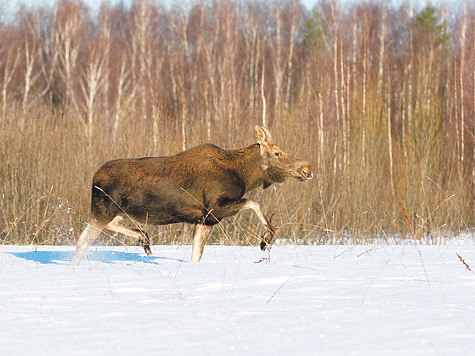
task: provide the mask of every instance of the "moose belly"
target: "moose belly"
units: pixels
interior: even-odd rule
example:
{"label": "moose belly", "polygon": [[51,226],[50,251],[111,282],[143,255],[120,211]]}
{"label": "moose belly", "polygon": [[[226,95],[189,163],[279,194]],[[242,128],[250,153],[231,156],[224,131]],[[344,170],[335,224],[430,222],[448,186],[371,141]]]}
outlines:
{"label": "moose belly", "polygon": [[174,199],[166,194],[160,194],[146,193],[139,197],[133,197],[128,203],[124,210],[133,219],[141,223],[155,225],[160,225],[183,222],[190,223],[197,223],[203,217],[203,210],[200,206],[199,202],[193,202]]}

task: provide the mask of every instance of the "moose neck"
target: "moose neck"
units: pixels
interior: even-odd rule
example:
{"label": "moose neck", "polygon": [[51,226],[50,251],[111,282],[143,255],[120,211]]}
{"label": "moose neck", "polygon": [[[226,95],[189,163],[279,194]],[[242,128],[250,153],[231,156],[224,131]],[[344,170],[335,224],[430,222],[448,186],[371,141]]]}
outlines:
{"label": "moose neck", "polygon": [[260,186],[268,186],[272,183],[263,167],[263,159],[261,155],[259,146],[256,144],[232,151],[235,155],[237,165],[238,165],[241,177],[245,183],[246,188],[245,189],[246,192],[253,190]]}

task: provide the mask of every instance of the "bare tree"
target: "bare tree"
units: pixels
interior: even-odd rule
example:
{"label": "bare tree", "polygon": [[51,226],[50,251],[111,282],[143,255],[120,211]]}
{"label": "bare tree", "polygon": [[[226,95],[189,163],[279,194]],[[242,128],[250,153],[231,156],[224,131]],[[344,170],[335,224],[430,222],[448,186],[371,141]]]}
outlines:
{"label": "bare tree", "polygon": [[[24,61],[25,65],[24,74],[24,87],[22,103],[22,113],[25,115],[27,107],[30,91],[32,87],[41,75],[41,71],[34,72],[39,53],[40,55],[39,43],[40,33],[39,35],[38,15],[36,14],[31,19],[24,15],[27,27],[27,32],[24,36]],[[22,127],[23,125],[23,119],[22,121]]]}
{"label": "bare tree", "polygon": [[384,64],[385,51],[386,29],[386,13],[387,11],[384,5],[382,9],[381,20],[381,27],[379,37],[379,44],[378,67],[378,72],[377,89],[377,93],[378,97],[381,97],[382,93],[383,86]]}
{"label": "bare tree", "polygon": [[66,110],[69,110],[72,103],[76,103],[73,100],[73,78],[76,73],[76,67],[79,53],[81,32],[82,28],[83,14],[85,10],[81,4],[68,0],[63,0],[54,7],[53,14],[53,26],[55,46],[57,51],[60,65],[59,70],[64,86],[64,102]]}
{"label": "bare tree", "polygon": [[460,148],[460,159],[463,170],[464,163],[465,153],[465,121],[464,98],[464,79],[465,57],[466,59],[465,49],[467,26],[468,0],[464,0],[462,23],[460,42],[460,66],[459,70],[460,92]]}
{"label": "bare tree", "polygon": [[3,53],[0,52],[3,58],[0,58],[0,68],[4,67],[2,73],[3,75],[1,88],[2,108],[2,118],[5,119],[7,108],[7,104],[8,88],[11,82],[16,70],[19,63],[20,55],[20,47],[16,46],[14,41],[10,38],[11,39],[3,39],[9,41],[0,48]]}
{"label": "bare tree", "polygon": [[92,155],[92,146],[94,123],[94,110],[100,93],[105,83],[107,68],[105,67],[106,59],[106,54],[102,45],[102,42],[99,40],[90,47],[89,52],[90,57],[82,74],[80,82],[81,91],[83,96],[82,107],[82,111],[85,117],[85,133],[89,157]]}
{"label": "bare tree", "polygon": [[274,78],[274,95],[275,99],[274,110],[274,117],[276,114],[276,110],[280,110],[280,105],[281,93],[286,62],[283,63],[282,33],[283,29],[282,18],[282,10],[279,3],[274,9],[273,20],[274,18],[275,24],[272,25],[275,27],[275,40],[271,42],[272,56],[272,66]]}
{"label": "bare tree", "polygon": [[182,9],[174,9],[174,17],[170,24],[170,38],[166,44],[167,54],[169,57],[170,75],[172,83],[172,91],[174,106],[175,104],[176,125],[179,129],[181,136],[181,146],[184,151],[187,146],[187,122],[188,110],[185,87],[187,80],[185,70],[190,51],[186,30],[189,18],[187,13]]}
{"label": "bare tree", "polygon": [[135,75],[139,90],[140,110],[144,124],[147,120],[147,94],[148,94],[146,77],[147,73],[147,67],[150,67],[150,59],[151,61],[149,41],[151,37],[150,29],[151,21],[149,9],[145,0],[140,0],[136,5],[138,7],[134,13],[133,22],[134,29],[132,33],[132,41],[134,48],[138,49],[134,52],[135,55],[133,61],[138,64],[138,74]]}
{"label": "bare tree", "polygon": [[298,33],[298,29],[302,27],[302,21],[300,11],[300,5],[294,0],[290,5],[289,3],[290,8],[289,11],[286,11],[290,18],[289,45],[287,59],[287,83],[285,97],[285,107],[287,111],[291,103],[291,92],[293,77],[293,70],[294,50],[299,38]]}
{"label": "bare tree", "polygon": [[117,89],[115,102],[114,117],[112,131],[113,142],[116,143],[121,119],[123,115],[123,106],[127,108],[131,107],[132,103],[135,99],[137,91],[136,89],[137,87],[130,79],[131,75],[130,70],[126,68],[128,64],[123,56],[121,59],[121,64],[117,82]]}

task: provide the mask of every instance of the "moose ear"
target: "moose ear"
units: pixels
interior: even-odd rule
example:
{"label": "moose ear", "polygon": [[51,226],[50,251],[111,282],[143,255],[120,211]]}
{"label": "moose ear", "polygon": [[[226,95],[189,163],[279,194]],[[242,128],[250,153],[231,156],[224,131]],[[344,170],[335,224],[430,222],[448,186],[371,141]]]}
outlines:
{"label": "moose ear", "polygon": [[271,143],[272,141],[272,137],[268,129],[264,127],[256,126],[255,129],[255,137],[258,143],[262,145],[262,144],[267,143]]}

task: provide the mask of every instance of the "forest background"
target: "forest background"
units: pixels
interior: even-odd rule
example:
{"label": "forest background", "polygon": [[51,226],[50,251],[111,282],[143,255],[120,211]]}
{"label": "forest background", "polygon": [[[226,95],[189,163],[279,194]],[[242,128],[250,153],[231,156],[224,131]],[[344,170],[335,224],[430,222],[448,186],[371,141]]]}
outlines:
{"label": "forest background", "polygon": [[[321,0],[309,11],[298,1],[196,1],[183,6],[165,5],[154,1],[134,0],[130,6],[103,4],[96,14],[80,1],[58,0],[52,8],[27,6],[0,22],[0,238],[1,244],[73,244],[88,219],[92,174],[105,161],[117,158],[168,155],[208,141],[228,149],[254,144],[254,125],[269,126],[275,142],[290,154],[309,160],[315,171],[315,179],[305,184],[290,182],[251,194],[279,228],[278,237],[299,243],[365,243],[374,239],[417,238],[432,242],[474,228],[475,138],[475,7],[466,0],[434,7],[430,3],[415,10],[411,2],[388,6],[383,2],[342,3]],[[261,230],[257,218],[249,211],[223,222],[212,234],[211,243],[236,244],[257,244]],[[151,229],[153,243],[190,243],[192,226],[178,224]],[[103,234],[102,243],[135,243],[125,238]]]}

